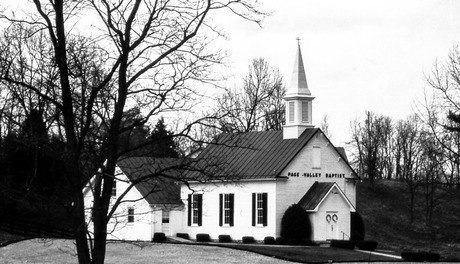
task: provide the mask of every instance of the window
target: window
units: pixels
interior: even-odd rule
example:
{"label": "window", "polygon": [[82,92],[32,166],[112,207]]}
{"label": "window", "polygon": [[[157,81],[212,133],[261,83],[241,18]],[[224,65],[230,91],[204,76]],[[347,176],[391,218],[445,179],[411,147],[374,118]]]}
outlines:
{"label": "window", "polygon": [[267,213],[268,209],[267,206],[267,202],[268,194],[266,193],[253,193],[252,196],[252,225],[255,226],[267,226]]}
{"label": "window", "polygon": [[295,116],[295,102],[289,102],[289,121],[290,123],[294,122]]}
{"label": "window", "polygon": [[302,122],[307,123],[308,123],[309,118],[308,115],[308,102],[303,101],[302,104]]}
{"label": "window", "polygon": [[166,210],[162,211],[162,223],[165,224],[169,223],[170,219],[170,211]]}
{"label": "window", "polygon": [[128,208],[128,223],[133,223],[134,221],[134,208]]}
{"label": "window", "polygon": [[228,194],[219,194],[219,226],[233,226],[234,222],[233,220],[234,218],[234,194],[230,193]]}
{"label": "window", "polygon": [[318,146],[314,146],[313,149],[313,158],[312,167],[315,168],[321,168],[321,148]]}
{"label": "window", "polygon": [[189,194],[188,199],[188,225],[191,226],[201,226],[202,224],[202,194]]}
{"label": "window", "polygon": [[116,193],[117,189],[116,186],[117,188],[117,182],[118,181],[114,180],[112,188],[111,196],[116,196],[117,192]]}

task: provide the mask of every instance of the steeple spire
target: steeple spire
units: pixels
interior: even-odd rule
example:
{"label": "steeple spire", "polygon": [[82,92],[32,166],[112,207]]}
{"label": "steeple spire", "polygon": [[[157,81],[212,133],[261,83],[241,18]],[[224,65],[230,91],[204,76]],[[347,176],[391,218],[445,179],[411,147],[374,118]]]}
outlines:
{"label": "steeple spire", "polygon": [[308,88],[305,71],[300,46],[300,40],[301,39],[297,38],[298,44],[297,52],[295,58],[294,66],[292,76],[291,83],[289,88],[287,92],[288,94],[295,93],[303,94],[307,95],[311,95],[311,93]]}
{"label": "steeple spire", "polygon": [[286,102],[286,107],[285,124],[283,127],[283,139],[293,139],[298,138],[308,127],[313,127],[312,120],[312,102],[314,98],[308,88],[305,71],[300,46],[300,39],[297,38],[298,43],[291,83],[284,98]]}

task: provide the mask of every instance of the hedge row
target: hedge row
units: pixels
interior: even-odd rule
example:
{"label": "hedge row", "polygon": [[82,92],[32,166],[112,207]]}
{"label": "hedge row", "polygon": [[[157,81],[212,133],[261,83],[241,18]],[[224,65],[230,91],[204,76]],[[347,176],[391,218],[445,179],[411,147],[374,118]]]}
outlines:
{"label": "hedge row", "polygon": [[220,243],[228,243],[232,242],[232,240],[230,236],[231,235],[219,235],[218,238]]}
{"label": "hedge row", "polygon": [[373,240],[357,240],[359,241],[355,241],[355,244],[358,249],[368,251],[374,251],[378,246],[378,242]]}
{"label": "hedge row", "polygon": [[331,242],[330,246],[333,247],[347,249],[353,250],[356,247],[361,250],[372,251],[373,251],[378,247],[378,243],[377,241],[369,240],[360,240],[356,241],[352,240],[331,240]]}
{"label": "hedge row", "polygon": [[189,239],[189,237],[188,233],[177,233],[176,236],[180,238],[187,239]]}
{"label": "hedge row", "polygon": [[330,242],[330,246],[335,248],[339,248],[353,250],[355,246],[355,242],[350,240],[331,240]]}
{"label": "hedge row", "polygon": [[439,261],[440,257],[440,254],[436,253],[428,252],[403,252],[402,251],[401,256],[405,261],[418,262],[435,262]]}
{"label": "hedge row", "polygon": [[[355,246],[359,249],[369,251],[373,251],[377,248],[378,244],[376,241],[370,240],[360,240],[356,241],[352,240],[331,240],[331,247],[347,249],[353,250]],[[275,237],[268,236],[264,238],[264,244],[271,245],[295,245],[318,246],[318,244],[306,238],[304,238],[299,241],[295,238],[291,238],[287,240],[282,237]],[[413,258],[417,259],[422,258],[427,261],[433,261],[429,259],[439,259],[439,254],[434,253],[420,252],[403,252],[404,256],[410,259]],[[211,242],[209,234],[201,233],[196,235],[196,242]],[[157,242],[161,242],[166,241],[165,233],[158,232],[154,234],[152,241]],[[219,235],[217,240],[221,243],[228,243],[232,242],[231,235]],[[242,236],[242,243],[246,244],[255,243],[254,237],[250,236]],[[186,233],[177,233],[176,236],[185,239],[189,239],[189,235]]]}
{"label": "hedge row", "polygon": [[159,232],[158,232],[154,233],[154,235],[152,241],[155,242],[162,242],[166,241],[166,237],[165,233]]}
{"label": "hedge row", "polygon": [[270,236],[268,236],[264,238],[264,244],[271,245],[277,244],[276,243],[275,238]]}
{"label": "hedge row", "polygon": [[[299,241],[295,239],[291,239],[287,240],[282,237],[277,237],[275,238],[271,236],[264,237],[264,244],[271,245],[298,245],[319,246],[314,242],[305,238]],[[196,235],[196,242],[211,242],[209,234],[202,233]],[[217,240],[221,243],[228,243],[233,241],[230,235],[219,235]],[[247,244],[256,243],[256,240],[251,236],[242,236],[242,243]],[[186,233],[177,233],[176,236],[185,239],[189,239],[189,235]]]}
{"label": "hedge row", "polygon": [[200,233],[196,235],[196,241],[199,242],[210,242],[211,240],[209,234]]}
{"label": "hedge row", "polygon": [[254,238],[255,237],[249,236],[243,236],[242,239],[242,243],[245,244],[255,243],[256,242]]}

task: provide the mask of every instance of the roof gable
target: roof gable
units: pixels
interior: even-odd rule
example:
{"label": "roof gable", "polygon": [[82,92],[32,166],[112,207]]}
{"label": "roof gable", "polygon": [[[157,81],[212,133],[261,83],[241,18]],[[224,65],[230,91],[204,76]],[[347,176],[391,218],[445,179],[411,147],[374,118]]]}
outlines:
{"label": "roof gable", "polygon": [[298,203],[301,207],[307,211],[317,211],[322,202],[324,201],[334,188],[334,187],[338,190],[342,197],[350,207],[354,210],[354,207],[340,188],[335,182],[320,182],[316,181],[310,188],[304,196],[300,199]]}
{"label": "roof gable", "polygon": [[251,179],[266,178],[276,178],[320,129],[315,128],[307,128],[298,139],[283,139],[283,131],[272,131],[241,133],[226,133],[222,134],[197,157],[197,166],[204,171],[189,174],[192,179],[198,179],[201,172],[201,177],[210,176],[216,179],[231,177]]}
{"label": "roof gable", "polygon": [[169,158],[134,157],[124,157],[118,161],[117,165],[128,178],[131,181],[140,180],[134,186],[149,204],[179,205],[183,204],[180,198],[180,186],[175,183],[177,171],[170,169],[178,162],[177,159]]}
{"label": "roof gable", "polygon": [[[345,163],[347,167],[351,170],[352,174],[355,177],[349,178],[346,179],[353,180],[362,180],[351,166],[348,160],[348,158],[346,154],[345,148],[341,147],[334,147],[335,152],[342,158]],[[322,132],[325,137],[329,143],[330,144],[333,146],[333,145],[329,138]]]}

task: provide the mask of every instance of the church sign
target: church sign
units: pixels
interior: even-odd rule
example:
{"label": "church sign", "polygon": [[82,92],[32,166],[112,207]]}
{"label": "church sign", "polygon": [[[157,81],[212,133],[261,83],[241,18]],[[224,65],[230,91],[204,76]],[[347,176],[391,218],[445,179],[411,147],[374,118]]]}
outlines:
{"label": "church sign", "polygon": [[297,172],[288,172],[288,177],[297,177],[316,178],[322,178],[324,174],[325,179],[326,178],[345,178],[345,174],[343,173],[328,173],[310,172],[301,172],[303,173]]}

